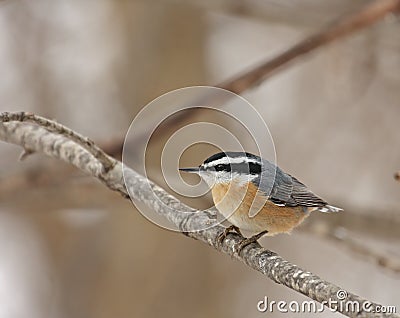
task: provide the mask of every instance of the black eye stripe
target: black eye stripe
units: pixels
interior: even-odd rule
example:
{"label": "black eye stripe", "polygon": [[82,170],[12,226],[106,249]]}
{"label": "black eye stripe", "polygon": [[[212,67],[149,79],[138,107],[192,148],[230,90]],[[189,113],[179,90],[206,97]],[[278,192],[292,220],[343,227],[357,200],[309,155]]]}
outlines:
{"label": "black eye stripe", "polygon": [[261,173],[262,169],[262,166],[260,164],[256,163],[249,163],[249,169],[251,174],[256,174]]}
{"label": "black eye stripe", "polygon": [[261,173],[261,165],[257,163],[249,163],[243,162],[245,163],[236,164],[232,164],[232,170],[240,173],[247,174],[256,174]]}
{"label": "black eye stripe", "polygon": [[223,171],[228,172],[232,171],[245,174],[257,174],[261,173],[261,165],[257,163],[250,163],[242,162],[244,163],[224,164],[218,164],[213,168],[217,171]]}

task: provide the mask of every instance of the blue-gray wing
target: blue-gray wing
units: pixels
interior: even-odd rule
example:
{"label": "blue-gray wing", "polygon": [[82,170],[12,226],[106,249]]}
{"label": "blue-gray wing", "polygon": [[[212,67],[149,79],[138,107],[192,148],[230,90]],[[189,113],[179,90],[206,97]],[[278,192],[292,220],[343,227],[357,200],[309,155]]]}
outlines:
{"label": "blue-gray wing", "polygon": [[259,178],[252,181],[258,186],[259,190],[266,194],[269,198],[269,200],[278,205],[287,206],[321,207],[322,207],[328,204],[309,190],[306,186],[291,175],[287,174],[278,167],[265,160],[263,162],[263,172]]}

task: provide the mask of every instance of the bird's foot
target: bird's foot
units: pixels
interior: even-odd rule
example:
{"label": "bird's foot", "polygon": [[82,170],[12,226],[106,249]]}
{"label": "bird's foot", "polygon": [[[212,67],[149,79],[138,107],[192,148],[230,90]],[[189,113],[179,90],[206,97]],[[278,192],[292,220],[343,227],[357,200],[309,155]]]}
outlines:
{"label": "bird's foot", "polygon": [[251,237],[245,239],[240,242],[234,246],[234,249],[237,253],[239,256],[244,247],[258,241],[261,237],[268,233],[267,229]]}
{"label": "bird's foot", "polygon": [[222,244],[228,234],[232,231],[233,231],[241,235],[243,235],[242,234],[239,228],[233,225],[228,226],[230,227],[225,228],[225,229],[222,233],[218,235],[217,240],[217,244],[220,249],[222,246]]}

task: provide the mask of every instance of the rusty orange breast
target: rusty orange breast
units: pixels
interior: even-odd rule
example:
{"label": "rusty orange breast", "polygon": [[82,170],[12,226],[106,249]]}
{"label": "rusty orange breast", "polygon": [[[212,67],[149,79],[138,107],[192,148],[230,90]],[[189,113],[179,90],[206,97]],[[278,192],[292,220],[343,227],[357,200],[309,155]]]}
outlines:
{"label": "rusty orange breast", "polygon": [[[266,235],[274,235],[279,233],[290,232],[293,228],[301,223],[309,213],[306,213],[302,206],[292,207],[278,206],[271,202],[263,193],[259,192],[257,188],[253,183],[241,184],[234,182],[216,184],[212,189],[212,194],[215,205],[219,212],[230,222],[241,229],[256,233],[266,230],[270,233]],[[253,216],[248,215],[250,211]]]}

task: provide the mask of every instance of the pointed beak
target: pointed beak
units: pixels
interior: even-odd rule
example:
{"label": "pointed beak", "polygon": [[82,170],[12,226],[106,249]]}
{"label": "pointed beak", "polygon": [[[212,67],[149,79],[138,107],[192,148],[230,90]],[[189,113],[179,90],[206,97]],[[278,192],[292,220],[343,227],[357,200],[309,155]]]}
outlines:
{"label": "pointed beak", "polygon": [[179,170],[184,172],[191,173],[199,173],[200,170],[199,167],[195,167],[197,168],[180,168]]}

